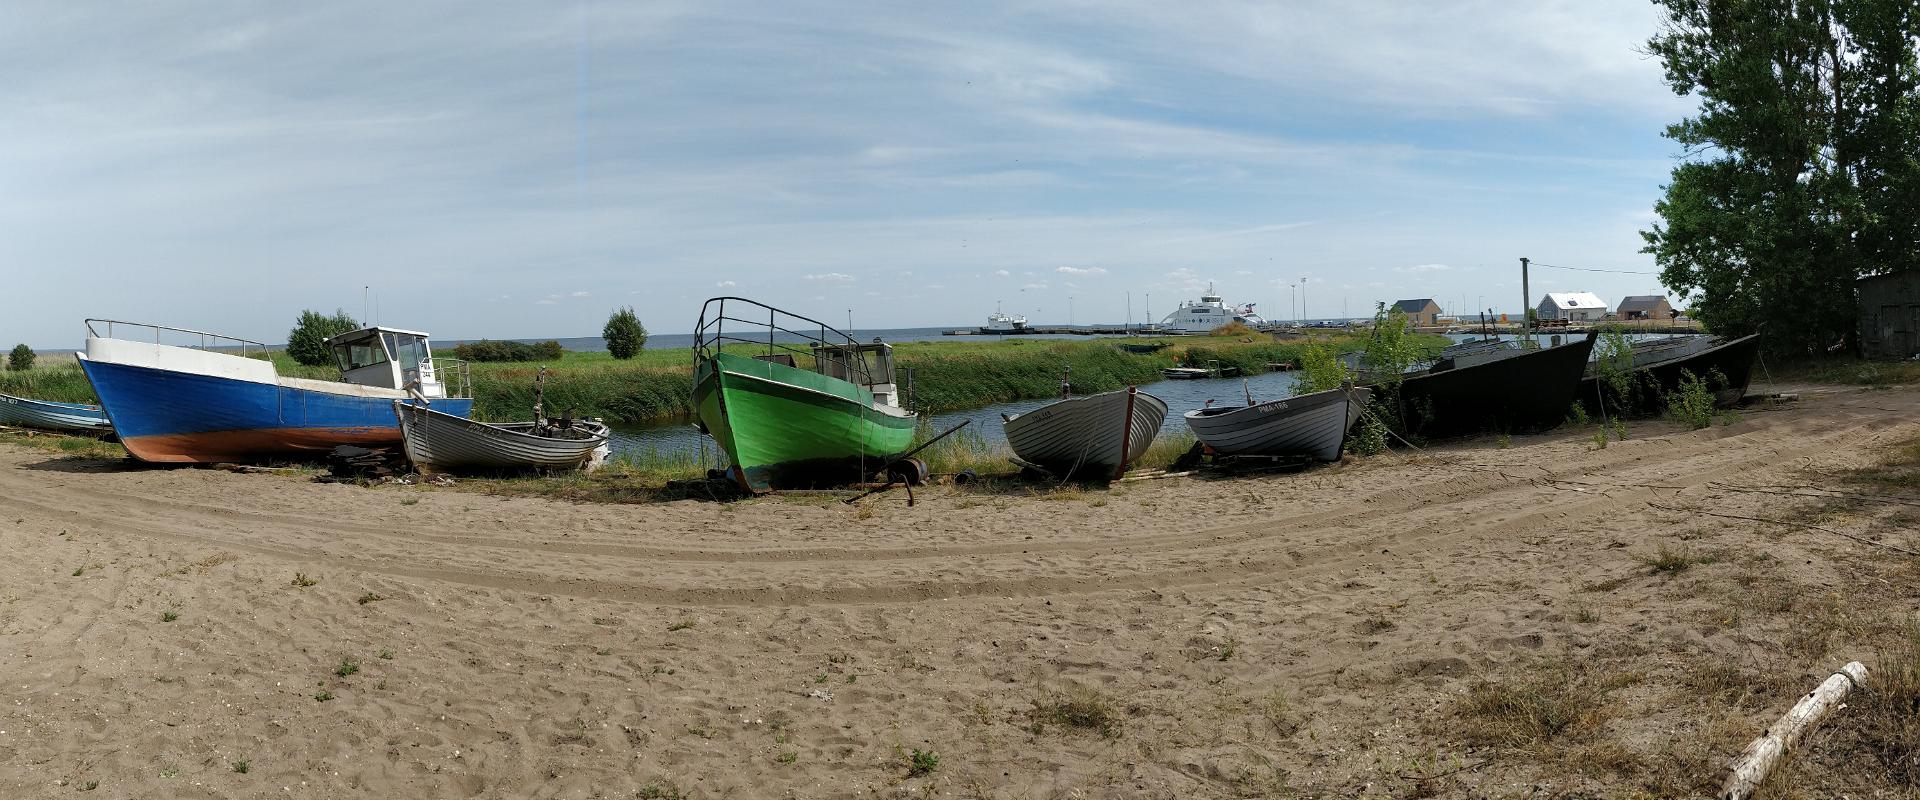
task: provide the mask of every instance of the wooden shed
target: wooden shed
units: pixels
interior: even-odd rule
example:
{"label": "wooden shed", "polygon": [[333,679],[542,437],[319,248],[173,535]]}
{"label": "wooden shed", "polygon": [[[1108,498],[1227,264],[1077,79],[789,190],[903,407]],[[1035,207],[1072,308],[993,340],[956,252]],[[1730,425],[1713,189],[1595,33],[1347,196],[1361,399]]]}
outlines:
{"label": "wooden shed", "polygon": [[1395,303],[1394,308],[1404,313],[1411,324],[1417,327],[1432,326],[1437,325],[1437,318],[1441,310],[1440,306],[1431,298],[1402,300]]}
{"label": "wooden shed", "polygon": [[1860,340],[1863,354],[1870,358],[1909,359],[1920,353],[1920,270],[1861,278],[1856,283],[1858,302]]}
{"label": "wooden shed", "polygon": [[1647,296],[1628,296],[1620,301],[1615,313],[1620,320],[1651,320],[1668,321],[1675,316],[1673,307],[1666,297],[1657,295]]}

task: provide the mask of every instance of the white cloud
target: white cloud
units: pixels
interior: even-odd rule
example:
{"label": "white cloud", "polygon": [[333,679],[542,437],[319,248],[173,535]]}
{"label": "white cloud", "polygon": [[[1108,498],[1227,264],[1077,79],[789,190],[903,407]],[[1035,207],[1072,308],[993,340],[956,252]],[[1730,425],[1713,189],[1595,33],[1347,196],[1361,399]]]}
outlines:
{"label": "white cloud", "polygon": [[1090,267],[1084,268],[1067,266],[1057,267],[1056,273],[1079,276],[1092,276],[1107,275],[1107,270],[1100,267]]}
{"label": "white cloud", "polygon": [[1451,269],[1450,265],[1438,263],[1428,263],[1402,267],[1396,267],[1393,271],[1405,273],[1430,273],[1447,271]]}
{"label": "white cloud", "polygon": [[1000,277],[1008,277],[1012,274],[1008,270],[1004,269],[994,270],[994,275]]}
{"label": "white cloud", "polygon": [[737,285],[735,281],[729,280],[723,280],[716,283],[717,288],[733,288]]}
{"label": "white cloud", "polygon": [[811,282],[822,283],[847,284],[856,281],[853,275],[836,272],[827,272],[829,273],[811,274],[804,275],[804,279]]}
{"label": "white cloud", "polygon": [[1033,283],[1029,283],[1022,286],[1022,290],[1043,290],[1048,288],[1048,284],[1044,282],[1037,282]]}
{"label": "white cloud", "polygon": [[590,297],[590,291],[576,291],[571,294],[571,297],[580,298]]}

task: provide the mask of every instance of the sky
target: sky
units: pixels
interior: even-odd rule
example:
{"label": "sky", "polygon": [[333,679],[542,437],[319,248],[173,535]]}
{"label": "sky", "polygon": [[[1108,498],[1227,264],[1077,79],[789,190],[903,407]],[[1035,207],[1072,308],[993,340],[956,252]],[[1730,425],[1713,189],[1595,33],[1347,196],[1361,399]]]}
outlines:
{"label": "sky", "polygon": [[[47,348],[80,347],[87,316],[153,322],[281,343],[301,308],[340,309],[385,323],[452,339],[593,336],[614,307],[631,306],[654,332],[689,333],[706,297],[737,294],[856,328],[980,325],[996,306],[1043,323],[1109,323],[1163,316],[1207,287],[1278,318],[1354,316],[1369,314],[1374,302],[1432,296],[1449,312],[1520,307],[1519,261],[1653,273],[1640,236],[1679,150],[1659,132],[1691,110],[1638,47],[1657,30],[1656,8],[1644,0],[1561,2],[972,2],[404,2],[95,4],[26,0],[0,21],[0,339]],[[1531,292],[1588,290],[1607,298],[1662,292],[1656,276],[1534,268]]]}

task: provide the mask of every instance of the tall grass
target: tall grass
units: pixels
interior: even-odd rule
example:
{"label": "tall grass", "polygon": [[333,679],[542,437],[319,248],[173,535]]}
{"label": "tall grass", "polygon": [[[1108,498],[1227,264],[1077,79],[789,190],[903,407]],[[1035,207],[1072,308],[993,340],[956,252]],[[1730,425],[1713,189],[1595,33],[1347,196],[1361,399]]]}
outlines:
{"label": "tall grass", "polygon": [[48,356],[38,360],[33,368],[22,371],[0,370],[0,393],[56,402],[96,403],[94,393],[77,363],[71,356]]}

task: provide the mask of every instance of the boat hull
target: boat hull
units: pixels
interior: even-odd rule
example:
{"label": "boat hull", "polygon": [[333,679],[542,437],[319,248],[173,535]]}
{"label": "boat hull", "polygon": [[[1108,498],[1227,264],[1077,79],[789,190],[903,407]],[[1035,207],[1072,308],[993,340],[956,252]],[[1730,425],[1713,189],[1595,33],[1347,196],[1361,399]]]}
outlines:
{"label": "boat hull", "polygon": [[1395,388],[1384,391],[1389,409],[1398,414],[1406,432],[1429,440],[1484,432],[1537,433],[1557,427],[1567,417],[1596,339],[1591,332],[1581,341],[1523,353],[1480,364],[1408,376]]}
{"label": "boat hull", "polygon": [[[1611,386],[1604,385],[1596,376],[1589,374],[1582,378],[1577,397],[1590,415],[1614,414],[1643,415],[1657,414],[1664,408],[1667,395],[1678,392],[1683,370],[1708,383],[1714,391],[1716,406],[1730,407],[1738,403],[1749,387],[1760,344],[1758,334],[1727,341],[1675,358],[1637,366],[1630,371],[1626,396]],[[1717,371],[1725,382],[1714,382],[1712,376]]]}
{"label": "boat hull", "polygon": [[0,394],[0,424],[61,431],[103,434],[112,432],[112,426],[105,413],[99,406],[38,400]]}
{"label": "boat hull", "polygon": [[[139,460],[160,463],[239,462],[278,457],[314,457],[342,444],[376,447],[399,445],[403,439],[391,406],[396,398],[367,396],[94,360],[81,356],[80,364],[125,448]],[[471,414],[472,399],[450,398],[431,401],[433,408],[458,416]]]}
{"label": "boat hull", "polygon": [[732,475],[745,488],[755,491],[837,485],[862,481],[891,459],[907,452],[913,439],[916,416],[898,409],[876,405],[871,392],[855,384],[782,364],[721,353],[703,360],[696,366],[694,401],[701,424],[733,461]]}
{"label": "boat hull", "polygon": [[539,436],[532,433],[534,423],[488,424],[402,402],[393,402],[393,412],[399,423],[408,457],[417,467],[444,470],[503,470],[526,469],[570,470],[584,467],[594,460],[595,451],[605,446],[610,438],[606,426],[590,422],[575,423],[584,434],[577,439]]}
{"label": "boat hull", "polygon": [[1230,409],[1212,408],[1188,412],[1183,416],[1197,439],[1217,453],[1225,455],[1306,456],[1329,462],[1339,460],[1347,431],[1367,406],[1372,394],[1369,388],[1331,390]]}
{"label": "boat hull", "polygon": [[1160,399],[1144,392],[1123,390],[1087,396],[1069,398],[1005,419],[1004,432],[1011,448],[1019,459],[1066,476],[1106,478],[1115,477],[1124,465],[1137,461],[1148,449],[1164,423],[1168,405]]}

